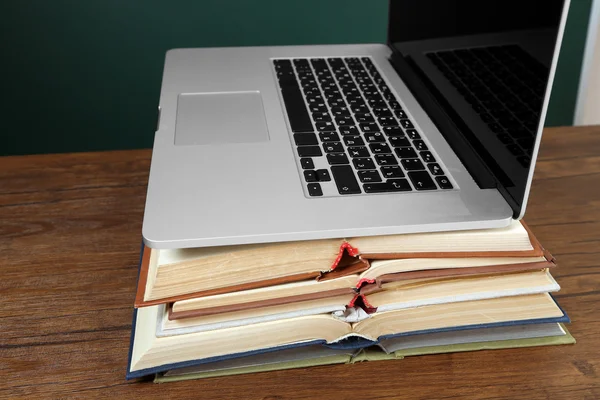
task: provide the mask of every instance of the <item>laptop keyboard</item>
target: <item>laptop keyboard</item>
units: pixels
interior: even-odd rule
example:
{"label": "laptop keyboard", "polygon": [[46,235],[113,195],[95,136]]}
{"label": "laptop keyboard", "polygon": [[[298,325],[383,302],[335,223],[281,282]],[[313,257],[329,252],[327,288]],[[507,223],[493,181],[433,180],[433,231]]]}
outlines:
{"label": "laptop keyboard", "polygon": [[308,196],[329,196],[418,191],[448,190],[455,187],[424,139],[419,133],[369,57],[348,57],[344,58],[312,58],[278,59],[273,61],[291,129],[298,163]]}
{"label": "laptop keyboard", "polygon": [[427,53],[429,58],[461,94],[490,129],[525,168],[529,166],[546,87],[545,82],[549,70],[542,64],[517,45],[496,46],[462,49]]}

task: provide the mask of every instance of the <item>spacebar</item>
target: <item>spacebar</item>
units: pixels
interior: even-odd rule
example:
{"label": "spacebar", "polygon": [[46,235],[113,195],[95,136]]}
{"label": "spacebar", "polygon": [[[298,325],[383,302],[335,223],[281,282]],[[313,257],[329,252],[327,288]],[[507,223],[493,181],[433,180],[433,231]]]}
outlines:
{"label": "spacebar", "polygon": [[313,127],[300,89],[297,83],[295,82],[291,84],[282,85],[282,94],[285,105],[290,123],[293,132],[313,132]]}
{"label": "spacebar", "polygon": [[360,194],[361,191],[353,171],[352,167],[348,165],[342,165],[338,166],[331,166],[331,171],[334,177],[335,182],[337,187],[340,194]]}

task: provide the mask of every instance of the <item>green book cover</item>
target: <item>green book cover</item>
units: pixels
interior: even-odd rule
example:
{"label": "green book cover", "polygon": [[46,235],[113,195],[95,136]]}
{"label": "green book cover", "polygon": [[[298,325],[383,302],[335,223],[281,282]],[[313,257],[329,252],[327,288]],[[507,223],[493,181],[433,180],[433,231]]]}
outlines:
{"label": "green book cover", "polygon": [[365,361],[372,361],[395,360],[410,356],[469,351],[514,348],[531,347],[551,345],[574,344],[575,340],[562,323],[561,325],[566,335],[535,338],[504,340],[437,346],[430,346],[400,350],[393,353],[387,354],[377,346],[359,350],[355,355],[342,354],[287,361],[268,363],[268,364],[233,367],[203,372],[193,372],[180,375],[156,374],[154,383],[161,383],[179,381],[191,379],[197,379],[263,372],[278,370],[292,369],[334,364],[352,364]]}

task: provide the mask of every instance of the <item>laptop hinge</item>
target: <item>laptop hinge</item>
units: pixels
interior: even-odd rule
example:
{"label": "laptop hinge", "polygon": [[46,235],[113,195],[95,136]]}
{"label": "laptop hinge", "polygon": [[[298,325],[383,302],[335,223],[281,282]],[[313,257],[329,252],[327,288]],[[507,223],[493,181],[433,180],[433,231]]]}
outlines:
{"label": "laptop hinge", "polygon": [[[502,172],[500,168],[491,157],[485,157],[487,151],[483,148],[474,148],[472,143],[477,141],[469,142],[465,136],[469,134],[474,135],[458,115],[453,115],[454,111],[443,97],[428,78],[420,70],[410,58],[402,56],[398,51],[394,50],[390,59],[391,64],[420,104],[445,138],[474,180],[481,189],[497,188],[504,184],[510,184],[510,179]],[[491,167],[495,169],[494,174],[490,169],[490,164],[496,164],[497,168]],[[481,156],[483,153],[485,161]]]}

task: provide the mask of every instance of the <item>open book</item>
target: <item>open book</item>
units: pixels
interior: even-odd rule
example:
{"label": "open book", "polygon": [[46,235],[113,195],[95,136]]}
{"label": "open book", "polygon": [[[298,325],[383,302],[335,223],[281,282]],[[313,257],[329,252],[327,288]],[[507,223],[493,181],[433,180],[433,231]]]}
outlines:
{"label": "open book", "polygon": [[415,335],[400,336],[383,340],[377,345],[359,349],[338,349],[320,345],[311,345],[229,359],[179,368],[168,369],[156,375],[154,382],[159,383],[222,376],[226,376],[313,366],[370,361],[397,360],[408,356],[470,351],[567,344],[573,344],[575,340],[562,323],[541,323],[533,324],[510,325],[491,327],[478,327],[470,329],[426,333]]}
{"label": "open book", "polygon": [[[225,316],[230,324],[238,320],[246,319],[255,314],[251,310],[259,310],[262,315],[267,311],[272,315],[307,315],[317,304],[319,309],[328,308],[326,312],[334,312],[358,305],[368,313],[443,303],[558,291],[560,288],[547,269],[534,263],[525,263],[526,258],[518,259],[524,263],[519,264],[515,262],[514,266],[522,265],[524,269],[508,272],[494,270],[495,267],[504,267],[506,262],[504,258],[490,259],[477,259],[434,259],[400,260],[399,265],[420,268],[424,266],[451,265],[450,271],[459,268],[488,270],[484,273],[469,275],[444,275],[445,270],[432,270],[433,276],[407,279],[399,272],[396,279],[389,279],[364,285],[357,290],[350,289],[355,282],[360,280],[359,276],[348,276],[320,282],[312,281],[293,283],[178,301],[171,304],[168,309],[170,320],[183,319],[202,316],[216,315]],[[485,267],[466,267],[474,262]],[[532,264],[537,265],[537,269],[526,269]]]}
{"label": "open book", "polygon": [[[516,220],[506,228],[498,229],[410,234],[294,242],[168,250],[160,250],[145,248],[135,305],[139,307],[175,302],[174,312],[207,309],[198,303],[194,305],[180,301],[211,296],[212,312],[221,312],[216,307],[247,304],[257,301],[280,299],[279,304],[306,299],[322,298],[345,294],[355,294],[367,286],[371,286],[368,291],[383,289],[392,282],[406,280],[544,269],[554,266],[552,258],[541,246],[524,224]],[[237,292],[238,299],[214,296]],[[262,292],[249,292],[260,288],[269,288]]]}
{"label": "open book", "polygon": [[[567,318],[549,294],[535,294],[423,306],[375,313],[368,318],[355,323],[347,322],[331,314],[309,315],[219,329],[168,333],[164,335],[156,335],[160,331],[170,330],[163,325],[167,320],[165,307],[160,305],[140,308],[136,310],[132,347],[128,374],[129,378],[172,369],[300,347],[322,345],[335,349],[358,349],[378,345],[386,352],[403,348],[389,339],[441,332],[459,331],[480,328],[490,328],[513,325],[567,322]],[[202,324],[201,319],[190,321],[190,326]]]}

